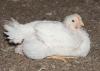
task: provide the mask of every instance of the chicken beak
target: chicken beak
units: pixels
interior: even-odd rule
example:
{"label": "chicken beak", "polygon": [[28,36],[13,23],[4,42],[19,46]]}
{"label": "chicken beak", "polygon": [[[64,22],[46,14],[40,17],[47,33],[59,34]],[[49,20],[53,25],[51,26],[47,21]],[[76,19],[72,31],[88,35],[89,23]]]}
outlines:
{"label": "chicken beak", "polygon": [[80,25],[80,26],[84,26],[84,24],[81,20]]}
{"label": "chicken beak", "polygon": [[81,20],[79,23],[78,21],[75,27],[77,29],[78,29],[84,26],[84,24]]}

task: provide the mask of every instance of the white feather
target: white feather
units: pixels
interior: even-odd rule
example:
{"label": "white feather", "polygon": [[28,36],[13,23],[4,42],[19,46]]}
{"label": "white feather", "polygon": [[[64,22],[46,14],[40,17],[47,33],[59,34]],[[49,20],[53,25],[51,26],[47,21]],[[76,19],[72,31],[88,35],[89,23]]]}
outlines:
{"label": "white feather", "polygon": [[[28,57],[34,59],[40,59],[44,58],[48,56],[56,55],[69,56],[86,56],[88,53],[90,49],[90,40],[88,35],[86,31],[81,28],[79,30],[75,31],[70,30],[63,22],[53,21],[36,21],[23,25],[18,23],[18,21],[16,24],[16,21],[14,21],[10,23],[11,25],[7,24],[3,27],[9,32],[6,33],[4,33],[8,35],[10,40],[15,43],[20,43],[24,38],[24,42],[20,45],[22,45],[22,47],[20,47],[24,54]],[[72,18],[75,16],[69,17],[68,15],[67,21],[68,23],[68,19]],[[71,25],[71,22],[70,23]]]}

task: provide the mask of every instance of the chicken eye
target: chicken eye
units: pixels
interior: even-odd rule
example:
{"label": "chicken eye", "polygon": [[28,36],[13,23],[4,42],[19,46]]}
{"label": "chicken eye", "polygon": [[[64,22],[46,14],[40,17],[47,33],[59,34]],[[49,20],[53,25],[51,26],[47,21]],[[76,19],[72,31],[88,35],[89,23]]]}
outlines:
{"label": "chicken eye", "polygon": [[72,22],[75,22],[73,19]]}

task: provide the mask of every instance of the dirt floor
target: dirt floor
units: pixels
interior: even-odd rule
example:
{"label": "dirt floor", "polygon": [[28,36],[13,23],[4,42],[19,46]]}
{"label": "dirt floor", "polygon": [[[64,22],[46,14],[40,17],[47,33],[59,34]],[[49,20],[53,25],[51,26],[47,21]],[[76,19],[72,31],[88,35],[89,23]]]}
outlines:
{"label": "dirt floor", "polygon": [[[100,71],[100,0],[0,0],[0,71]],[[46,19],[49,20],[53,20],[62,21],[66,15],[69,15],[74,13],[77,13],[81,15],[83,19],[84,24],[85,22],[85,27],[89,34],[90,34],[91,42],[91,48],[90,52],[88,56],[84,58],[80,58],[76,60],[70,61],[72,62],[65,63],[61,61],[51,60],[50,59],[34,60],[27,58],[24,56],[19,55],[14,53],[14,49],[12,45],[9,45],[5,38],[3,34],[4,29],[3,28],[4,20],[10,20],[11,17],[15,18],[17,20],[21,23],[27,23],[36,20],[42,20]]]}

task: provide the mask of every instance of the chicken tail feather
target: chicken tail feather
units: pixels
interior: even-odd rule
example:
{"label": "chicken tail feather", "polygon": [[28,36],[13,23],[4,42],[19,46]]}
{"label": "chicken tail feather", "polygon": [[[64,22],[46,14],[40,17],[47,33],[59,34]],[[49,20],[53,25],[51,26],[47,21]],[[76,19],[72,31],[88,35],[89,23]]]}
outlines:
{"label": "chicken tail feather", "polygon": [[31,26],[27,24],[21,24],[14,19],[12,18],[11,17],[11,21],[6,22],[8,23],[4,25],[4,29],[7,31],[3,33],[5,34],[8,36],[7,39],[11,40],[8,42],[12,43],[12,42],[16,44],[17,43],[21,43],[27,36],[33,32],[33,30],[32,26]]}

